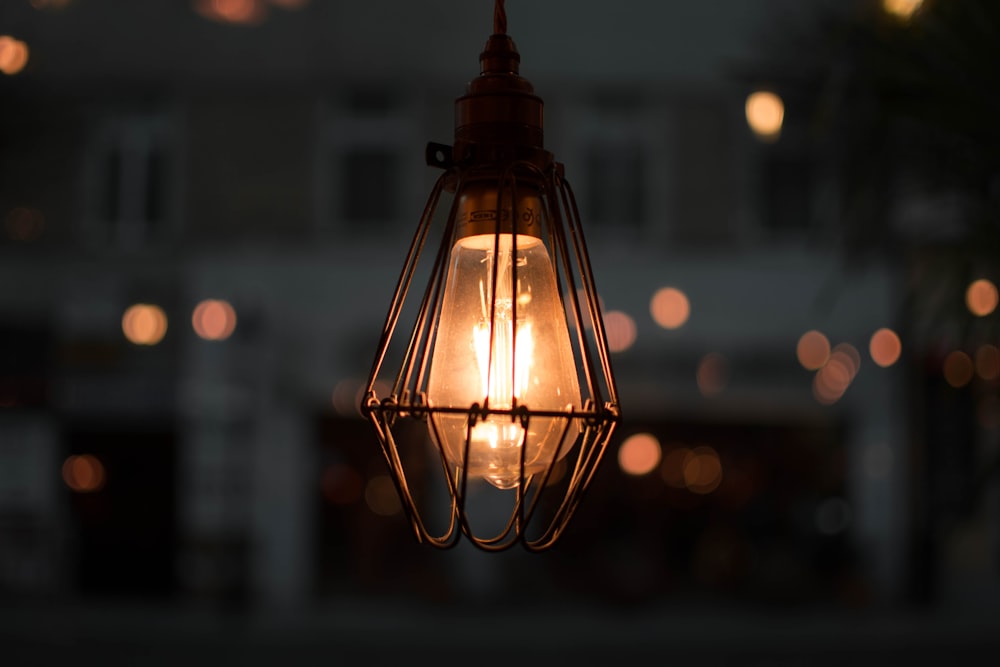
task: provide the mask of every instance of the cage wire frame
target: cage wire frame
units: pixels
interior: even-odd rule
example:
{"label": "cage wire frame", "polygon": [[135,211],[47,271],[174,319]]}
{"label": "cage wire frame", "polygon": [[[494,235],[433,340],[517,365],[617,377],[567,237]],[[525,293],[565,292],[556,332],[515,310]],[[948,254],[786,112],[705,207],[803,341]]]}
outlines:
{"label": "cage wire frame", "polygon": [[[486,551],[502,551],[520,543],[528,552],[549,549],[562,535],[593,478],[621,415],[600,306],[575,197],[564,175],[564,167],[543,150],[530,150],[528,156],[495,155],[491,158],[455,163],[450,146],[428,143],[426,155],[428,165],[446,169],[433,186],[412,241],[390,305],[361,406],[362,412],[373,425],[405,514],[418,541],[440,548],[454,547],[463,535],[475,546]],[[515,218],[518,187],[537,188],[543,206],[542,220],[564,315],[577,340],[571,345],[578,378],[584,378],[580,405],[561,410],[535,410],[514,400],[509,408],[490,407],[487,400],[464,407],[431,405],[427,398],[428,367],[434,347],[451,252],[456,240],[456,209],[464,186],[493,177],[497,188],[493,252],[499,248],[505,201],[511,201],[511,216]],[[462,462],[468,462],[473,426],[493,415],[508,417],[522,426],[519,478],[504,527],[494,536],[477,535],[467,514],[469,491],[468,467],[450,463],[434,415],[466,415],[466,429]],[[425,422],[438,456],[450,500],[446,528],[437,534],[427,528],[422,510],[412,492],[411,483],[393,427],[400,418]],[[378,396],[375,389],[432,228],[443,190],[454,192],[445,228],[400,366],[387,396]],[[525,450],[532,417],[565,419],[555,453],[543,472],[525,474]],[[564,457],[570,477],[560,502],[537,537],[527,533],[554,470]],[[489,296],[490,332],[495,332],[498,262],[493,263]],[[565,441],[575,419],[581,430],[574,443]],[[513,261],[511,282],[517,285],[517,261]],[[513,253],[516,258],[518,233],[513,233]],[[516,298],[511,319],[517,322]]]}

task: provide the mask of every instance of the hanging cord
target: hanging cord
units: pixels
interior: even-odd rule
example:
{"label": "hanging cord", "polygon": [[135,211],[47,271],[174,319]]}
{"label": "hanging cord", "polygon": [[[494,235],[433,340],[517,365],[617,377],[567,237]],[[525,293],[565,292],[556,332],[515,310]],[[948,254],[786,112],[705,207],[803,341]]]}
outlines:
{"label": "hanging cord", "polygon": [[495,0],[494,17],[494,34],[502,35],[507,33],[507,19],[504,5],[506,0]]}

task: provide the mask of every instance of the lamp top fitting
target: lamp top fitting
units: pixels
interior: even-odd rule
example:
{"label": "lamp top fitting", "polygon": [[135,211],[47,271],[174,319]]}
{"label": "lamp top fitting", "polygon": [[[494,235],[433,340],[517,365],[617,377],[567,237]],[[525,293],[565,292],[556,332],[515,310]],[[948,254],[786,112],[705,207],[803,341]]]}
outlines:
{"label": "lamp top fitting", "polygon": [[513,40],[506,32],[506,17],[503,7],[503,0],[495,0],[494,29],[480,55],[480,74],[467,85],[466,93],[456,100],[455,123],[455,141],[456,155],[459,159],[469,151],[463,150],[470,145],[506,146],[514,149],[543,150],[543,102],[534,92],[532,84],[519,75],[520,56]]}

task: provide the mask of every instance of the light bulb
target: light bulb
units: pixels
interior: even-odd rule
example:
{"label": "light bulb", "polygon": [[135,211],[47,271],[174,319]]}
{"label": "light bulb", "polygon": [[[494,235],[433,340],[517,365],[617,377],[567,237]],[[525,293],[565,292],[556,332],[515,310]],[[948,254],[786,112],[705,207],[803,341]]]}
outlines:
{"label": "light bulb", "polygon": [[[541,236],[542,199],[531,187],[518,184],[518,205],[513,208],[507,200],[497,226],[497,189],[494,183],[472,183],[461,189],[456,209],[456,240],[451,250],[427,386],[427,399],[429,406],[467,409],[474,404],[499,411],[525,406],[534,412],[581,407],[580,389],[566,318],[551,259]],[[469,477],[481,477],[500,489],[514,489],[521,479],[522,448],[525,476],[540,472],[571,449],[580,431],[575,419],[532,415],[526,430],[516,415],[493,414],[480,419],[468,430],[468,414],[433,414],[429,428],[454,467],[465,468]],[[516,210],[516,225],[511,222],[511,210]],[[468,434],[468,459],[464,458]]]}

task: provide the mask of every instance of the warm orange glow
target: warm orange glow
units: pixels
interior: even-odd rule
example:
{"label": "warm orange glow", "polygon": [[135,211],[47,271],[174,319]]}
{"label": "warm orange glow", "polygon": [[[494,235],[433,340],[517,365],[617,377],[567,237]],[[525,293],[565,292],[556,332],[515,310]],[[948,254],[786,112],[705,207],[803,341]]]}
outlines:
{"label": "warm orange glow", "polygon": [[45,220],[41,212],[36,209],[21,207],[17,207],[10,210],[5,219],[5,228],[8,238],[14,241],[33,241],[40,237],[44,230]]}
{"label": "warm orange glow", "polygon": [[825,405],[831,405],[841,398],[855,377],[860,367],[860,356],[855,347],[847,343],[841,343],[834,348],[827,363],[817,371],[813,383],[813,394],[817,401]]}
{"label": "warm orange glow", "polygon": [[817,330],[810,330],[803,334],[799,339],[796,350],[798,361],[806,370],[816,370],[821,368],[829,361],[831,350],[830,343],[826,336]]}
{"label": "warm orange glow", "polygon": [[717,395],[725,389],[728,381],[728,365],[725,357],[717,353],[709,353],[702,358],[697,369],[696,377],[699,390],[703,396],[708,397]]}
{"label": "warm orange glow", "polygon": [[[360,416],[360,403],[365,387],[364,382],[360,380],[352,378],[348,378],[340,381],[336,384],[332,393],[332,404],[336,412],[342,415],[348,416]],[[385,393],[379,392],[378,396],[385,396]]]}
{"label": "warm orange glow", "polygon": [[721,462],[715,450],[708,446],[700,446],[693,449],[685,461],[683,470],[684,480],[689,490],[695,493],[702,494],[709,494],[718,487],[722,479],[722,469]]}
{"label": "warm orange glow", "polygon": [[103,487],[105,480],[105,470],[99,459],[89,454],[71,456],[66,459],[62,467],[62,476],[64,481],[71,490],[81,493],[87,493],[99,491]]}
{"label": "warm orange glow", "polygon": [[401,512],[401,504],[395,487],[391,479],[385,475],[378,475],[371,478],[366,485],[364,494],[366,502],[372,512],[381,516],[391,516]]}
{"label": "warm orange glow", "polygon": [[962,351],[956,350],[949,353],[944,360],[943,368],[943,372],[946,382],[953,387],[958,388],[965,386],[972,380],[974,373],[974,365],[969,355]]}
{"label": "warm orange glow", "polygon": [[673,287],[665,287],[658,290],[652,298],[650,308],[651,314],[655,322],[660,326],[667,329],[676,329],[684,325],[690,316],[690,305],[687,297],[683,291]]}
{"label": "warm orange glow", "polygon": [[195,6],[195,10],[204,17],[218,21],[236,24],[250,24],[257,23],[264,19],[266,11],[263,0],[198,0]]}
{"label": "warm orange glow", "polygon": [[976,373],[983,379],[988,381],[997,379],[1000,375],[1000,349],[990,344],[986,344],[979,347],[976,352],[975,363]]}
{"label": "warm orange glow", "polygon": [[345,464],[334,464],[327,467],[322,476],[321,485],[322,492],[327,501],[334,504],[344,505],[351,504],[359,500],[362,494],[363,481],[359,473],[350,466]]}
{"label": "warm orange glow", "polygon": [[861,357],[857,349],[849,343],[840,343],[832,349],[830,361],[833,361],[838,359],[842,361],[849,372],[851,382],[860,369]]}
{"label": "warm orange glow", "polygon": [[663,464],[661,470],[662,475],[667,484],[675,488],[681,489],[686,488],[684,473],[685,464],[692,453],[691,449],[682,446],[671,448],[663,458]]}
{"label": "warm orange glow", "polygon": [[972,314],[980,317],[988,315],[993,312],[996,308],[1000,299],[1000,294],[995,284],[989,280],[985,279],[980,279],[971,283],[968,287],[966,293],[966,303],[969,310]]}
{"label": "warm orange glow", "polygon": [[612,311],[605,314],[603,319],[609,350],[613,352],[621,352],[630,348],[636,340],[637,330],[635,322],[629,315],[620,311]]}
{"label": "warm orange glow", "polygon": [[745,113],[748,125],[758,138],[765,141],[775,141],[780,135],[785,111],[782,99],[775,93],[768,91],[756,91],[747,97],[745,105]]}
{"label": "warm orange glow", "polygon": [[20,72],[24,68],[28,61],[29,57],[29,50],[26,44],[22,41],[7,35],[2,35],[0,38],[0,72],[7,75],[14,75]]}
{"label": "warm orange glow", "polygon": [[566,459],[559,459],[552,467],[552,469],[546,482],[546,486],[552,486],[557,484],[565,477],[568,467]]}
{"label": "warm orange glow", "polygon": [[122,326],[123,332],[127,339],[134,344],[150,346],[158,344],[163,338],[167,330],[167,318],[164,312],[159,306],[139,303],[134,305],[127,309],[122,318]]}
{"label": "warm orange glow", "polygon": [[659,441],[650,433],[640,433],[631,436],[622,443],[618,453],[618,460],[620,468],[627,474],[639,476],[648,474],[659,465],[661,458],[661,447]]}
{"label": "warm orange glow", "polygon": [[209,299],[201,302],[195,308],[192,318],[192,325],[197,335],[206,340],[221,341],[231,336],[236,326],[236,313],[232,306],[226,301]]}
{"label": "warm orange glow", "polygon": [[872,359],[879,367],[888,367],[894,364],[900,358],[901,352],[901,342],[897,334],[889,328],[883,328],[876,331],[870,339],[869,350]]}
{"label": "warm orange glow", "polygon": [[923,4],[923,0],[882,0],[882,8],[888,13],[900,19],[906,20],[910,19]]}

